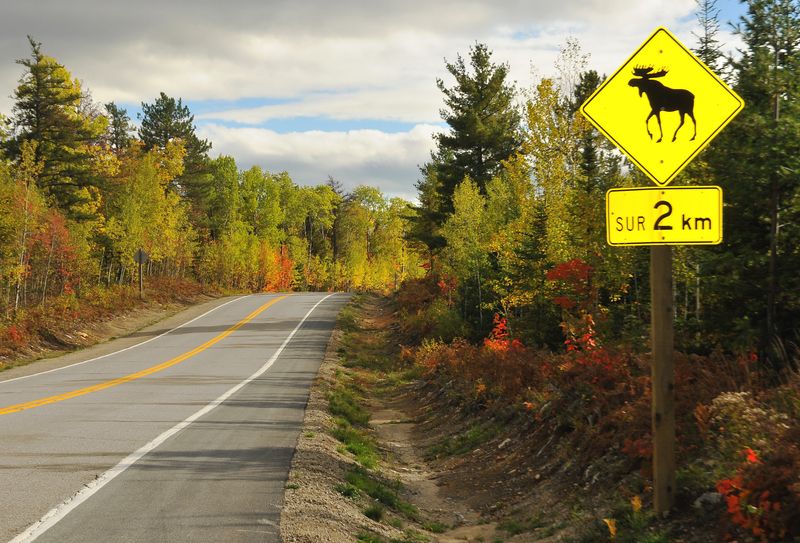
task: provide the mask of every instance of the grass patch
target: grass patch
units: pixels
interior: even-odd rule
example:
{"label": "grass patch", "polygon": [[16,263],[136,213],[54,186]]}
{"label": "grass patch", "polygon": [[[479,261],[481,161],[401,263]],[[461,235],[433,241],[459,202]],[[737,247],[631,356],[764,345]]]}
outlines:
{"label": "grass patch", "polygon": [[384,511],[384,507],[379,504],[372,504],[363,511],[364,515],[374,521],[379,522],[383,519]]}
{"label": "grass patch", "polygon": [[338,493],[348,498],[355,499],[360,493],[358,489],[354,486],[348,483],[338,483],[334,488]]}
{"label": "grass patch", "polygon": [[430,521],[423,524],[423,528],[428,531],[434,533],[440,534],[446,532],[449,527],[441,522],[435,521]]}
{"label": "grass patch", "polygon": [[457,436],[449,436],[439,443],[433,446],[429,451],[429,457],[438,458],[464,454],[473,450],[482,444],[488,441],[497,435],[499,431],[498,426],[492,423],[482,423]]}
{"label": "grass patch", "polygon": [[403,486],[398,482],[393,482],[389,483],[379,480],[362,469],[355,469],[348,472],[345,477],[346,481],[353,487],[366,494],[381,504],[399,513],[412,520],[417,520],[419,516],[418,510],[411,504],[405,501],[400,497],[399,493]]}
{"label": "grass patch", "polygon": [[373,439],[363,431],[353,427],[345,420],[339,419],[336,426],[331,432],[334,438],[343,443],[345,450],[354,455],[357,462],[367,469],[374,469],[377,465],[379,458],[377,447]]}
{"label": "grass patch", "polygon": [[498,529],[507,532],[512,536],[531,531],[546,526],[546,522],[539,518],[535,517],[532,517],[524,520],[514,519],[508,519],[498,524]]}
{"label": "grass patch", "polygon": [[329,410],[332,415],[343,418],[352,425],[359,426],[366,426],[369,421],[370,415],[359,403],[352,391],[347,390],[342,387],[337,387],[328,394]]}
{"label": "grass patch", "polygon": [[365,543],[386,543],[386,540],[383,538],[374,534],[366,532],[361,532],[356,536],[358,542]]}
{"label": "grass patch", "polygon": [[357,331],[359,327],[358,320],[356,316],[356,309],[349,305],[343,308],[340,312],[337,321],[337,327],[345,333],[351,333]]}

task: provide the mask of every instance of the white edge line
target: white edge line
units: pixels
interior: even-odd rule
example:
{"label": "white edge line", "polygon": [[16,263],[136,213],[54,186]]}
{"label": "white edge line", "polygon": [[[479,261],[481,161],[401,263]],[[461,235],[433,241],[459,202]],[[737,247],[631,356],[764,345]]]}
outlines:
{"label": "white edge line", "polygon": [[132,466],[148,453],[201,417],[213,410],[242,388],[260,376],[271,367],[294,336],[314,310],[323,302],[336,293],[331,293],[320,300],[309,310],[266,363],[252,375],[230,389],[198,411],[161,434],[151,441],[132,453],[94,480],[85,485],[83,489],[52,509],[39,520],[13,539],[8,543],[31,543],[54,526],[68,514],[87,500],[116,477]]}
{"label": "white edge line", "polygon": [[217,306],[194,318],[182,324],[164,332],[154,337],[128,347],[83,361],[41,372],[0,381],[0,386],[12,382],[39,376],[55,372],[74,367],[105,358],[133,349],[150,342],[158,339],[203,317],[231,303],[244,299],[249,296],[240,296]]}

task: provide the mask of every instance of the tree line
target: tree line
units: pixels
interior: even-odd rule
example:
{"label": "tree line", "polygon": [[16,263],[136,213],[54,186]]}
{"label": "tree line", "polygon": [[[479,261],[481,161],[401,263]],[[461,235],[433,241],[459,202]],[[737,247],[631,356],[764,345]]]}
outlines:
{"label": "tree line", "polygon": [[[445,65],[454,82],[437,81],[446,105],[441,114],[449,129],[440,135],[417,184],[419,200],[412,236],[424,244],[447,301],[448,319],[462,319],[475,339],[487,336],[496,313],[507,319],[509,330],[529,344],[556,347],[584,331],[589,321],[605,340],[644,347],[647,342],[649,315],[648,249],[607,246],[605,239],[605,192],[612,187],[647,186],[651,183],[581,116],[577,109],[605,78],[588,67],[588,58],[575,40],[567,40],[556,63],[557,76],[543,79],[522,93],[508,80],[509,65],[495,62],[487,45],[476,42],[467,55]],[[720,185],[724,192],[724,243],[713,247],[675,247],[674,304],[678,347],[690,352],[707,352],[719,346],[732,351],[755,351],[774,368],[796,367],[800,341],[800,174],[800,65],[800,4],[787,0],[747,0],[747,11],[735,28],[745,47],[728,59],[719,40],[718,10],[712,0],[699,1],[695,54],[728,82],[745,101],[747,107],[675,181],[675,185]]]}
{"label": "tree line", "polygon": [[0,118],[0,312],[9,320],[27,307],[44,304],[53,296],[80,296],[86,289],[129,284],[133,277],[135,251],[140,248],[149,254],[146,274],[193,279],[223,287],[256,291],[297,289],[392,290],[405,278],[422,272],[417,254],[404,237],[414,212],[407,201],[386,197],[375,187],[361,186],[347,193],[333,177],[315,186],[298,186],[286,172],[272,173],[256,166],[241,171],[232,156],[210,157],[211,143],[197,136],[193,116],[183,101],[162,93],[151,103],[142,103],[141,125],[136,128],[125,110],[113,102],[97,105],[78,79],[54,58],[44,53],[41,44],[30,38],[31,56],[17,61],[23,71],[13,95],[13,112]]}

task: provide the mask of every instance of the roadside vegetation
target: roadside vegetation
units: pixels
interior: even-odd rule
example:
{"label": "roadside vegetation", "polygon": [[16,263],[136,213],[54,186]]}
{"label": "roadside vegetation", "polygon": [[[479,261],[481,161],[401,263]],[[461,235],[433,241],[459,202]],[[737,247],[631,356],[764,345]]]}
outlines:
{"label": "roadside vegetation", "polygon": [[[410,503],[407,493],[401,482],[387,477],[381,468],[386,456],[369,425],[371,402],[390,391],[394,391],[398,384],[411,382],[399,359],[393,331],[383,325],[375,296],[357,295],[338,315],[337,326],[343,333],[338,351],[340,368],[335,375],[336,381],[327,393],[328,409],[334,419],[329,433],[342,444],[338,452],[352,456],[357,465],[346,470],[342,480],[334,489],[344,498],[357,502],[364,516],[377,523],[384,523],[404,532],[404,537],[391,539],[392,543],[430,541],[419,530],[434,531],[440,528],[435,522],[426,521],[417,508]],[[358,541],[384,543],[388,541],[378,534],[363,531],[357,534]]]}

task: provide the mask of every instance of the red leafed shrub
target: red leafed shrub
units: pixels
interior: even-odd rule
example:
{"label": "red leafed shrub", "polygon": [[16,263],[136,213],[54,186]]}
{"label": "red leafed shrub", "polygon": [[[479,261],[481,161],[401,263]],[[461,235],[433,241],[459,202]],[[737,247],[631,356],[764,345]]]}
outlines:
{"label": "red leafed shrub", "polygon": [[434,299],[442,293],[443,289],[438,283],[441,280],[431,273],[424,277],[406,280],[402,285],[396,296],[398,306],[408,313],[415,313],[424,309],[432,303]]}
{"label": "red leafed shrub", "polygon": [[732,477],[717,482],[717,489],[724,498],[727,515],[735,525],[748,531],[762,542],[795,541],[800,535],[800,426],[795,425],[792,429],[786,431],[770,453],[761,458],[756,452],[747,447],[740,452],[744,460]]}
{"label": "red leafed shrub", "polygon": [[520,351],[524,350],[524,346],[520,340],[510,338],[507,326],[507,319],[498,315],[500,314],[495,314],[493,319],[494,327],[488,338],[484,339],[484,347],[495,352]]}
{"label": "red leafed shrub", "polygon": [[591,266],[581,259],[576,258],[572,260],[559,264],[547,272],[546,276],[547,280],[554,281],[562,281],[572,284],[576,292],[585,288],[591,274],[592,269]]}
{"label": "red leafed shrub", "polygon": [[8,341],[11,346],[18,348],[24,347],[28,340],[28,335],[26,330],[17,324],[10,324],[5,331],[6,341]]}

